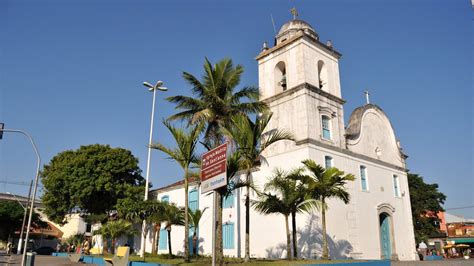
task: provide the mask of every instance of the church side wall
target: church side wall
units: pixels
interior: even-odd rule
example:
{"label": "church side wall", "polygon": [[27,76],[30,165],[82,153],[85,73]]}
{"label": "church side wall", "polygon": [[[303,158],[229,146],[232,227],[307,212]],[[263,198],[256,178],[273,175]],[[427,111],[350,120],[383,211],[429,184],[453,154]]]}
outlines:
{"label": "church side wall", "polygon": [[[267,158],[268,165],[264,164],[259,171],[253,173],[254,181],[257,186],[262,189],[276,167],[287,170],[300,166],[303,159],[311,158],[320,164],[324,165],[324,156],[328,155],[333,157],[334,165],[347,173],[351,173],[356,176],[356,180],[348,184],[347,188],[351,195],[351,202],[347,205],[338,200],[330,200],[327,215],[327,230],[329,241],[330,255],[334,258],[381,259],[379,213],[378,207],[383,204],[393,207],[393,234],[396,254],[400,260],[415,260],[415,247],[406,176],[404,172],[383,166],[364,160],[312,145],[299,145],[290,151]],[[284,219],[283,215],[261,215],[251,208],[250,225],[251,257],[286,258],[286,240]],[[297,215],[298,247],[298,254],[303,257],[312,258],[321,256],[321,223],[319,211]],[[240,216],[237,212],[237,194],[235,198],[235,208],[223,209],[223,222],[231,222],[235,223],[234,249],[224,250],[224,255],[233,257],[244,256],[245,246],[245,208],[243,202],[246,189],[240,189]],[[200,193],[199,200],[199,209],[209,207],[201,220],[199,232],[200,254],[211,255],[212,196]],[[174,254],[182,254],[184,250],[183,242],[184,236],[184,227],[172,227],[172,245]],[[180,207],[184,205],[184,189],[180,188],[158,193],[158,199],[165,195],[169,196],[171,202],[176,202]],[[361,164],[367,167],[369,187],[369,192],[361,191],[359,168]],[[393,189],[392,174],[399,176],[401,197],[395,197]],[[256,194],[251,192],[251,200],[257,199]],[[167,253],[168,249],[159,251],[159,253]],[[148,244],[150,251],[152,244]],[[240,235],[238,229],[240,225]]]}

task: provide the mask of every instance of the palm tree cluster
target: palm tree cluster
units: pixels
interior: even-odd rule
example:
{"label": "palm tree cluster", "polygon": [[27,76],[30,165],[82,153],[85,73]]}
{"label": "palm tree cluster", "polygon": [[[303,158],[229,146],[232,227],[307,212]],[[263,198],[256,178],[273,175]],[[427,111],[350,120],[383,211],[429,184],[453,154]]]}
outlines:
{"label": "palm tree cluster", "polygon": [[[226,142],[231,142],[232,155],[228,156],[227,171],[228,184],[234,179],[235,174],[239,171],[245,171],[246,175],[245,180],[236,180],[233,185],[216,190],[217,212],[216,226],[217,242],[216,255],[218,264],[223,264],[222,233],[222,202],[224,197],[241,187],[247,187],[246,204],[246,261],[250,259],[249,243],[250,209],[250,199],[249,192],[253,185],[251,175],[252,169],[260,164],[262,153],[269,145],[281,140],[293,140],[291,134],[277,129],[262,136],[271,118],[266,104],[258,101],[259,93],[258,89],[254,87],[247,87],[237,90],[244,68],[240,65],[234,66],[231,59],[223,59],[214,65],[206,58],[204,65],[204,74],[200,80],[188,72],[183,72],[183,77],[192,88],[193,97],[181,95],[169,97],[169,101],[176,104],[176,108],[179,112],[169,117],[167,121],[178,120],[184,121],[189,128],[187,132],[173,127],[168,122],[164,122],[176,141],[177,148],[169,148],[158,143],[151,146],[162,151],[181,165],[184,171],[185,189],[185,210],[188,211],[188,171],[190,167],[199,167],[199,163],[196,159],[196,144],[201,132],[203,137],[201,142],[206,149],[210,150]],[[189,221],[185,220],[185,260],[189,262],[189,230]]]}
{"label": "palm tree cluster", "polygon": [[[189,210],[188,201],[189,179],[192,175],[191,170],[200,167],[200,157],[197,152],[197,144],[201,143],[205,149],[210,150],[224,143],[229,143],[229,152],[227,156],[227,185],[216,190],[216,262],[220,265],[224,264],[222,234],[222,209],[223,199],[237,189],[245,188],[245,261],[250,261],[250,210],[251,206],[250,193],[252,189],[261,195],[259,203],[255,202],[253,207],[264,213],[273,213],[285,209],[284,217],[288,228],[288,217],[292,216],[293,226],[293,243],[295,247],[296,213],[308,210],[318,205],[325,209],[325,200],[333,194],[309,193],[312,189],[320,192],[320,181],[329,182],[325,179],[321,180],[313,175],[303,175],[301,170],[292,171],[288,174],[282,171],[276,173],[276,178],[265,187],[278,193],[274,194],[262,194],[255,189],[252,174],[265,160],[263,153],[271,145],[280,141],[294,141],[291,133],[281,129],[274,129],[266,131],[272,117],[267,105],[259,100],[259,89],[254,87],[238,88],[244,68],[240,65],[234,65],[231,59],[222,59],[214,65],[206,58],[203,68],[205,72],[200,79],[187,72],[183,72],[183,78],[191,86],[192,96],[178,95],[166,99],[176,105],[177,113],[169,117],[164,123],[177,143],[172,147],[158,143],[152,144],[152,148],[162,151],[183,168],[185,206],[183,212],[185,231],[185,262],[190,262],[189,241],[189,224],[196,230],[199,222],[193,221],[195,213]],[[171,121],[183,121],[182,127],[173,127]],[[154,224],[159,224],[157,219]]]}
{"label": "palm tree cluster", "polygon": [[[345,187],[348,181],[352,181],[356,178],[351,174],[346,174],[342,171],[334,167],[326,169],[312,160],[309,159],[302,161],[304,167],[296,168],[290,171],[285,171],[278,169],[275,170],[273,175],[265,185],[265,191],[272,191],[259,194],[259,199],[252,202],[254,208],[261,213],[265,214],[278,213],[284,216],[287,241],[287,259],[297,258],[296,213],[310,212],[316,209],[321,211],[323,243],[322,259],[329,259],[326,229],[326,212],[328,209],[327,199],[333,198],[342,200],[345,204],[349,203],[350,196]],[[292,220],[292,237],[290,237],[289,223],[288,219],[291,214]],[[293,254],[290,252],[293,247]]]}

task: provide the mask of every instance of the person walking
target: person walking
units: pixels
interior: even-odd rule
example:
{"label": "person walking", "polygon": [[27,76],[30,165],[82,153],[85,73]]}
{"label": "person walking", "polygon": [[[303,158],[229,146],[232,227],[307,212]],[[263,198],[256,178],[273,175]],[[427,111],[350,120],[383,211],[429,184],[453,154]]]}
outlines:
{"label": "person walking", "polygon": [[9,240],[7,244],[6,254],[7,252],[7,254],[11,254],[12,252],[12,246],[13,246],[11,241]]}
{"label": "person walking", "polygon": [[428,248],[425,242],[424,243],[423,239],[419,245],[419,248],[420,260],[424,260],[424,259],[426,256],[427,248]]}

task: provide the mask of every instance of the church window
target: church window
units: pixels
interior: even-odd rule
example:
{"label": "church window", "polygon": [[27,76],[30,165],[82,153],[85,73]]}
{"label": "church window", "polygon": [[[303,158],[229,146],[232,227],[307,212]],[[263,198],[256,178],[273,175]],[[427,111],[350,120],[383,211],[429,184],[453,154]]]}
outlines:
{"label": "church window", "polygon": [[280,62],[276,65],[274,73],[276,93],[284,91],[287,89],[287,82],[286,67],[284,62]]}
{"label": "church window", "polygon": [[395,197],[400,197],[400,190],[399,179],[397,175],[393,175],[393,181],[394,191]]}
{"label": "church window", "polygon": [[222,230],[223,242],[223,248],[226,249],[234,249],[234,223],[228,222],[230,223],[224,223],[223,226]]}
{"label": "church window", "polygon": [[367,174],[367,170],[365,166],[360,166],[360,170],[361,184],[362,191],[368,191],[368,185]]}
{"label": "church window", "polygon": [[333,158],[330,156],[325,156],[325,167],[326,169],[329,168],[333,167]]}
{"label": "church window", "polygon": [[199,206],[198,205],[198,193],[197,189],[191,189],[193,190],[189,191],[188,200],[188,205],[190,210],[195,211],[197,210]]}
{"label": "church window", "polygon": [[234,195],[232,194],[230,194],[224,198],[223,203],[223,208],[232,208],[234,204]]}
{"label": "church window", "polygon": [[324,115],[322,117],[322,137],[325,139],[331,139],[331,133],[330,122],[330,118],[328,116]]}
{"label": "church window", "polygon": [[162,196],[161,199],[162,202],[166,202],[169,203],[169,196],[165,195],[167,196]]}
{"label": "church window", "polygon": [[323,61],[319,60],[317,66],[318,64],[318,87],[323,90],[328,91],[328,80],[327,69]]}

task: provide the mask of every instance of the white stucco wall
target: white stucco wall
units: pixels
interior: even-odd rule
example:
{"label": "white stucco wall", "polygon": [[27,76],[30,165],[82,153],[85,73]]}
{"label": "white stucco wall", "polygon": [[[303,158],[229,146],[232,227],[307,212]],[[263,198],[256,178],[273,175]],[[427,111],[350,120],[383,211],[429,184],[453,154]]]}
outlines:
{"label": "white stucco wall", "polygon": [[[392,206],[394,210],[392,214],[395,248],[393,252],[397,254],[400,260],[415,260],[415,247],[406,174],[402,171],[378,165],[372,162],[350,157],[336,152],[311,145],[305,145],[290,152],[272,157],[267,159],[269,166],[262,166],[260,170],[253,174],[255,184],[261,188],[271,175],[276,166],[288,170],[297,166],[301,166],[301,160],[311,158],[320,164],[324,164],[324,156],[329,155],[333,157],[334,165],[348,173],[352,173],[357,177],[356,181],[349,183],[347,187],[351,195],[351,202],[347,205],[337,200],[330,200],[327,216],[327,229],[330,251],[332,258],[342,258],[351,257],[365,259],[381,259],[378,207],[383,204]],[[262,215],[251,209],[250,228],[251,257],[261,257],[282,258],[286,256],[286,239],[283,215]],[[298,243],[298,253],[303,257],[315,257],[321,255],[321,224],[319,212],[315,211],[308,214],[298,214],[297,219]],[[231,221],[235,223],[235,250],[224,250],[224,255],[237,257],[244,255],[245,245],[245,214],[244,201],[245,189],[241,189],[240,212],[240,220],[237,219],[237,207],[230,209],[224,209],[222,222]],[[200,246],[200,254],[211,255],[212,195],[200,195],[199,202],[199,209],[209,207],[201,220],[199,232]],[[184,250],[184,227],[172,227],[172,245],[174,254],[182,254]],[[167,194],[171,201],[183,207],[184,189],[180,188],[157,194],[159,198]],[[361,191],[359,170],[360,164],[367,167],[369,191]],[[399,175],[401,197],[395,197],[392,179],[393,174]],[[256,200],[256,195],[251,192],[251,198]],[[238,239],[239,229],[238,220],[240,224],[240,242]],[[167,250],[159,250],[159,253],[167,253]],[[150,252],[152,245],[148,245]]]}
{"label": "white stucco wall", "polygon": [[278,88],[274,85],[278,82],[274,80],[274,74],[275,66],[280,62],[285,62],[286,68],[287,90],[306,82],[314,86],[319,88],[318,61],[323,61],[327,69],[327,84],[322,88],[331,94],[340,98],[341,94],[339,75],[338,59],[333,55],[329,54],[319,47],[315,45],[307,38],[304,37],[281,48],[258,60],[259,78],[259,86],[263,100],[280,92],[282,88]]}

